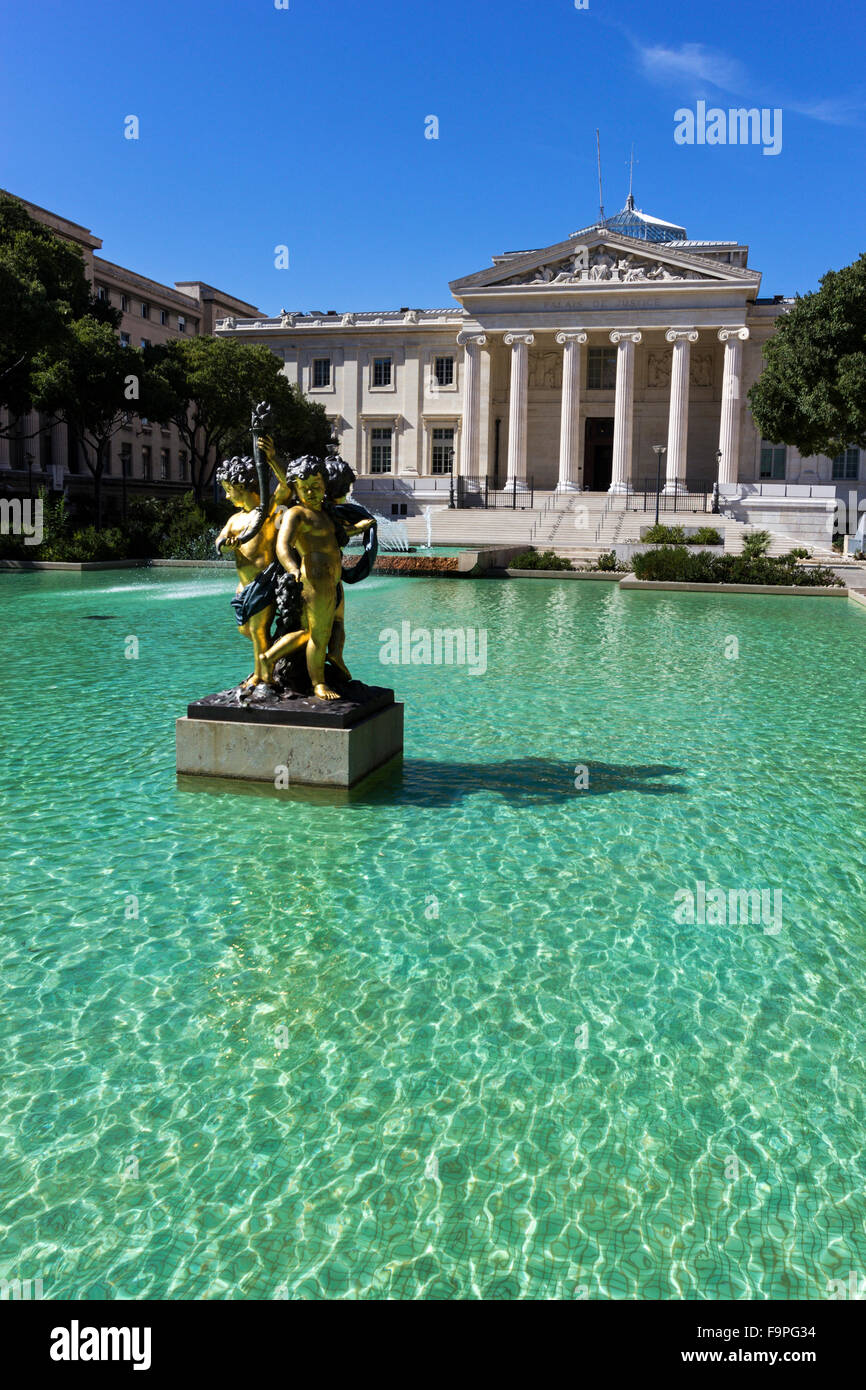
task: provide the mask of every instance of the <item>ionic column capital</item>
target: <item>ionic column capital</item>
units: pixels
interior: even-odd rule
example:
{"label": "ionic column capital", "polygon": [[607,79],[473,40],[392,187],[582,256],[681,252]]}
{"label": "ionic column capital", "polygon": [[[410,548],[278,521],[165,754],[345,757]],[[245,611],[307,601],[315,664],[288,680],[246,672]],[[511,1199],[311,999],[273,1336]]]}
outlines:
{"label": "ionic column capital", "polygon": [[633,330],[611,330],[609,336],[610,340],[612,344],[617,345],[622,341],[631,342],[636,345],[642,341],[642,332]]}
{"label": "ionic column capital", "polygon": [[486,335],[482,333],[463,330],[457,334],[457,340],[458,345],[463,346],[472,345],[482,347],[487,343]]}
{"label": "ionic column capital", "polygon": [[671,328],[666,331],[665,336],[667,342],[672,343],[679,341],[687,341],[691,343],[698,341],[699,335],[697,330],[693,329],[682,330]]}
{"label": "ionic column capital", "polygon": [[558,331],[555,336],[555,340],[561,347],[570,342],[575,342],[582,344],[587,341],[588,335],[586,331],[580,330],[572,331]]}
{"label": "ionic column capital", "polygon": [[528,346],[533,344],[535,340],[533,333],[515,332],[507,332],[504,336],[504,343],[510,346],[514,344],[525,344]]}
{"label": "ionic column capital", "polygon": [[735,337],[742,341],[748,340],[750,336],[750,331],[748,327],[719,328],[717,336],[720,342],[725,343],[731,338]]}

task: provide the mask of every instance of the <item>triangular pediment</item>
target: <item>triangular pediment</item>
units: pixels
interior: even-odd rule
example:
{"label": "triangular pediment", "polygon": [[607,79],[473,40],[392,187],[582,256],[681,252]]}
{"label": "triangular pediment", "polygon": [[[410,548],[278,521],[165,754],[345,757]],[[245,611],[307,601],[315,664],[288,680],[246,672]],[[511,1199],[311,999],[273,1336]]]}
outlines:
{"label": "triangular pediment", "polygon": [[760,273],[738,266],[731,266],[659,243],[628,237],[600,227],[549,247],[496,259],[494,266],[452,282],[450,288],[456,296],[473,290],[523,288],[534,290],[569,289],[607,285],[651,286],[672,282],[699,282],[754,285],[760,281]]}

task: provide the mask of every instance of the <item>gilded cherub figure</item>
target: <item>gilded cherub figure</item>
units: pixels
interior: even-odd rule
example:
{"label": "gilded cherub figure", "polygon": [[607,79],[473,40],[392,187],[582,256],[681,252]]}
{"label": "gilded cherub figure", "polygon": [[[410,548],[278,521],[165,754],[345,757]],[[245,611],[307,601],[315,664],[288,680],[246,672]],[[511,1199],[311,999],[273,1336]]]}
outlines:
{"label": "gilded cherub figure", "polygon": [[216,476],[226,495],[238,508],[225,525],[216,540],[216,552],[233,551],[238,577],[238,587],[232,601],[240,634],[251,639],[254,655],[254,671],[242,684],[243,689],[255,687],[265,679],[263,659],[276,609],[275,584],[280,572],[276,551],[278,510],[290,499],[290,491],[283,471],[276,459],[273,440],[269,435],[258,438],[258,448],[277,476],[278,485],[271,497],[264,499],[264,513],[259,527],[250,535],[250,516],[262,507],[260,471],[252,458],[235,456],[219,465]]}
{"label": "gilded cherub figure", "polygon": [[358,507],[346,503],[335,505],[335,499],[345,495],[354,476],[342,461],[303,456],[286,466],[285,481],[297,500],[284,514],[276,540],[276,556],[286,573],[301,585],[301,613],[299,629],[282,634],[262,655],[259,666],[264,680],[271,681],[275,663],[305,645],[307,670],[315,697],[332,701],[340,696],[325,681],[324,668],[327,657],[347,678],[351,677],[342,657],[343,640],[342,546],[351,534],[375,533],[375,520]]}

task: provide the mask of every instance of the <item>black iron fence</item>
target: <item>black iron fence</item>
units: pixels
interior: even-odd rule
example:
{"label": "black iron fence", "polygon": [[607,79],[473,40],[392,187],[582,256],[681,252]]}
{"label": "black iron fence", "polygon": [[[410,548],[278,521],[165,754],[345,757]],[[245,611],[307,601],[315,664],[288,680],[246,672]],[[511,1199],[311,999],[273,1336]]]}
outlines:
{"label": "black iron fence", "polygon": [[534,479],[531,475],[525,478],[515,478],[506,486],[498,486],[495,481],[488,476],[460,476],[455,478],[455,503],[460,508],[480,507],[490,509],[531,509],[534,504]]}
{"label": "black iron fence", "polygon": [[447,495],[450,505],[460,508],[529,509],[534,506],[534,477],[514,478],[506,485],[499,485],[497,480],[485,475],[436,474],[408,478],[397,475],[364,476],[356,487],[356,492],[363,495],[386,494],[391,502],[397,497],[425,499],[431,493]]}
{"label": "black iron fence", "polygon": [[675,511],[708,512],[712,510],[713,490],[707,490],[706,484],[694,483],[687,485],[683,479],[669,480],[652,478],[633,480],[627,484],[624,497],[626,510],[668,512]]}

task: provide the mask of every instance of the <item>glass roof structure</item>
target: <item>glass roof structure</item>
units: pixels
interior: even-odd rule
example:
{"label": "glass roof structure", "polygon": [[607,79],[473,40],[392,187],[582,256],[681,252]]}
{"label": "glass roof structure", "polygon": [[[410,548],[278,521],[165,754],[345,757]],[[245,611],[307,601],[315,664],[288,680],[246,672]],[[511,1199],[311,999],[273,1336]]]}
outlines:
{"label": "glass roof structure", "polygon": [[[629,194],[625,207],[619,212],[593,224],[635,239],[658,243],[686,239],[686,231],[683,227],[654,217],[639,210],[635,209],[633,196]],[[589,231],[589,227],[580,231]]]}

